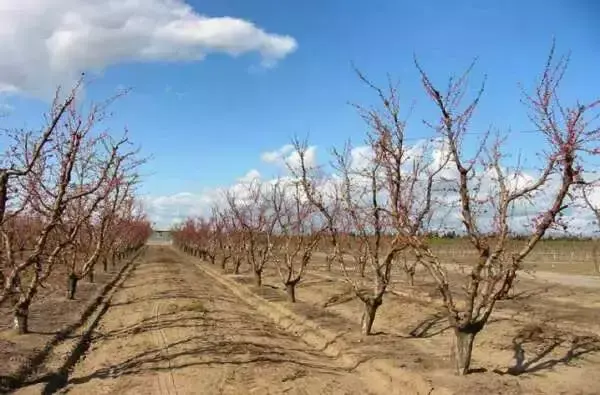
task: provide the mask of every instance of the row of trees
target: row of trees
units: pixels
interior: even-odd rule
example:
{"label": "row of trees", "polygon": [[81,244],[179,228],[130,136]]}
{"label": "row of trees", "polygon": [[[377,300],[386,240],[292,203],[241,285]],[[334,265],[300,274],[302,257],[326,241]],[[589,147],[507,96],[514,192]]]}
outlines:
{"label": "row of trees", "polygon": [[78,281],[87,275],[92,282],[95,265],[100,261],[105,269],[144,244],[152,231],[135,196],[139,167],[143,162],[126,135],[117,139],[101,128],[109,106],[116,98],[85,108],[77,99],[83,85],[81,81],[67,96],[58,91],[47,116],[44,128],[38,131],[18,130],[3,131],[3,137],[6,148],[1,158],[0,171],[0,305],[12,307],[15,329],[20,333],[28,332],[29,308],[40,290],[59,266],[66,275],[67,298],[75,298]]}
{"label": "row of trees", "polygon": [[[189,253],[209,256],[213,263],[219,256],[223,265],[231,259],[236,273],[242,260],[249,262],[259,286],[264,265],[272,261],[277,267],[291,300],[295,301],[295,287],[301,279],[315,249],[328,246],[327,262],[337,264],[364,307],[361,322],[362,333],[368,336],[390,282],[393,264],[403,264],[408,273],[414,273],[414,264],[407,264],[406,257],[424,267],[437,286],[447,319],[454,333],[453,353],[457,372],[465,375],[469,370],[475,337],[484,329],[498,301],[507,296],[525,259],[544,236],[556,226],[566,227],[562,214],[575,203],[574,195],[582,189],[589,190],[590,183],[584,182],[584,162],[599,152],[600,129],[592,125],[600,101],[570,106],[559,100],[559,86],[567,66],[567,58],[556,58],[553,47],[543,71],[531,93],[524,93],[524,103],[542,141],[536,158],[540,171],[527,173],[505,151],[507,135],[487,133],[475,144],[469,142],[470,124],[484,91],[483,83],[467,101],[471,68],[440,89],[419,64],[414,61],[424,89],[439,117],[425,123],[436,136],[428,142],[410,145],[409,125],[401,114],[401,101],[397,86],[391,82],[384,88],[379,88],[359,72],[359,78],[377,95],[379,105],[374,107],[355,106],[367,125],[368,159],[358,160],[351,144],[334,151],[333,172],[328,174],[307,161],[309,147],[306,141],[294,140],[297,160],[289,166],[290,176],[271,183],[250,182],[241,193],[227,192],[223,203],[205,220],[190,219],[174,231],[175,242]],[[461,282],[453,283],[447,262],[430,247],[430,234],[454,218],[453,230],[467,238],[477,257]],[[513,213],[524,208],[535,212],[525,237],[517,242],[510,236],[517,233]]]}

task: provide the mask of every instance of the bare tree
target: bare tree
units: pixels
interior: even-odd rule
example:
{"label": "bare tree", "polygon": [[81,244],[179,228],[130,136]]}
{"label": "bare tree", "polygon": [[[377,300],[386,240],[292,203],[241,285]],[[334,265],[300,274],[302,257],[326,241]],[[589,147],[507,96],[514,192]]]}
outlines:
{"label": "bare tree", "polygon": [[[76,240],[71,241],[71,260],[69,264],[69,271],[67,293],[68,299],[74,299],[78,281],[87,276],[93,282],[94,267],[104,252],[108,242],[107,234],[113,223],[118,220],[119,211],[126,202],[132,197],[131,193],[135,182],[135,176],[120,173],[121,165],[124,157],[120,157],[115,164],[112,176],[106,180],[106,184],[96,195],[92,207],[88,209],[92,215],[85,215],[85,219],[81,222],[82,226],[77,234]],[[86,210],[79,210],[79,217],[85,214]]]}
{"label": "bare tree", "polygon": [[316,213],[314,207],[301,193],[299,182],[285,183],[278,181],[272,189],[271,200],[278,225],[279,241],[275,259],[279,275],[285,287],[290,302],[296,302],[296,286],[300,282],[311,259],[314,250],[318,244],[322,233],[316,221]]}
{"label": "bare tree", "polygon": [[252,268],[256,285],[261,287],[262,283],[262,274],[266,263],[270,260],[272,253],[272,238],[274,229],[277,221],[277,217],[274,213],[273,208],[269,203],[268,194],[264,189],[269,187],[256,180],[246,184],[243,197],[237,196],[230,191],[226,195],[226,199],[236,223],[241,229],[244,234],[245,242],[245,255]]}
{"label": "bare tree", "polygon": [[[590,192],[594,189],[598,187],[597,181],[595,182],[590,182],[586,185],[581,188],[581,195],[585,205],[593,214],[595,218],[596,225],[600,230],[600,207],[592,201],[590,196]],[[597,244],[595,242],[592,253],[592,258],[595,272],[600,274],[600,260],[598,248]]]}
{"label": "bare tree", "polygon": [[[464,144],[470,121],[483,91],[483,85],[470,103],[462,105],[471,68],[458,79],[451,79],[446,92],[439,91],[417,62],[417,66],[422,78],[423,86],[440,113],[439,123],[430,124],[444,141],[450,161],[449,168],[453,169],[454,180],[444,179],[443,183],[450,183],[457,196],[463,229],[478,256],[466,278],[463,297],[452,288],[444,264],[444,258],[435,254],[423,238],[411,238],[411,245],[437,284],[447,313],[448,320],[456,335],[453,350],[458,374],[465,374],[469,371],[473,346],[476,335],[484,328],[498,300],[510,290],[525,258],[552,227],[558,224],[560,215],[569,205],[569,191],[579,180],[581,169],[580,165],[583,155],[596,153],[600,130],[590,125],[585,116],[600,105],[600,100],[586,105],[578,103],[572,107],[564,107],[558,96],[558,88],[567,65],[567,58],[555,59],[553,46],[544,70],[533,94],[524,94],[530,113],[530,118],[547,144],[541,156],[544,164],[538,175],[524,181],[520,169],[512,171],[503,166],[503,139],[497,138],[490,145],[484,140],[474,157],[468,158]],[[540,190],[551,197],[548,203],[537,202],[538,214],[534,220],[530,234],[521,244],[509,242],[512,226],[510,219],[512,208],[519,204],[527,205]],[[490,222],[484,210],[494,213]]]}
{"label": "bare tree", "polygon": [[19,129],[8,133],[8,138],[14,142],[9,148],[2,159],[3,164],[0,168],[0,225],[4,222],[5,213],[9,197],[10,184],[10,180],[16,178],[28,175],[43,156],[47,147],[51,141],[59,123],[65,114],[72,105],[83,81],[79,81],[67,97],[62,102],[59,98],[60,94],[60,88],[57,91],[49,113],[47,116],[47,125],[38,137],[32,132]]}
{"label": "bare tree", "polygon": [[[106,196],[101,194],[107,183],[115,181],[110,178],[111,171],[120,157],[119,148],[125,141],[109,146],[107,133],[93,134],[94,127],[103,120],[105,108],[113,99],[99,105],[95,105],[84,115],[77,109],[75,101],[76,88],[62,105],[54,104],[48,120],[49,125],[35,144],[31,145],[32,136],[29,132],[14,133],[16,143],[4,159],[13,162],[6,174],[14,178],[12,190],[7,190],[13,197],[7,217],[7,198],[2,203],[4,219],[10,217],[35,218],[38,226],[32,238],[31,250],[27,257],[17,262],[14,253],[14,233],[8,229],[4,220],[0,230],[4,241],[3,286],[0,296],[0,303],[5,302],[9,295],[19,295],[13,305],[15,328],[20,333],[28,332],[28,316],[29,308],[41,285],[49,276],[56,262],[64,260],[63,251],[76,241],[85,224],[93,215],[98,205]],[[107,155],[103,157],[96,155],[100,146],[107,147]],[[70,210],[78,215],[68,216]],[[77,207],[88,209],[77,212]]]}
{"label": "bare tree", "polygon": [[419,263],[419,259],[409,259],[408,253],[405,253],[398,257],[401,262],[401,267],[407,277],[407,281],[409,286],[414,286],[414,279],[416,272],[417,264]]}
{"label": "bare tree", "polygon": [[219,213],[219,219],[222,224],[223,231],[219,240],[221,252],[221,265],[224,270],[227,262],[231,260],[232,264],[232,270],[234,274],[239,274],[241,265],[245,257],[246,245],[246,240],[245,233],[239,228],[235,217],[231,211],[227,210],[221,210]]}
{"label": "bare tree", "polygon": [[[372,160],[367,168],[355,169],[350,158],[351,147],[348,145],[342,152],[334,151],[336,158],[335,166],[338,172],[340,180],[334,187],[335,191],[332,199],[327,202],[324,195],[319,191],[317,178],[306,162],[307,143],[296,139],[293,143],[299,158],[299,168],[289,168],[298,180],[308,200],[322,215],[325,227],[333,248],[334,259],[340,266],[346,280],[352,287],[356,296],[363,302],[364,310],[361,319],[361,331],[363,335],[370,335],[377,310],[383,301],[383,296],[389,284],[393,257],[404,247],[394,243],[384,250],[384,244],[381,242],[387,225],[386,218],[383,217],[380,196],[382,182],[379,172],[379,164]],[[360,278],[353,277],[348,269],[346,256],[348,251],[344,246],[344,239],[350,231],[356,235],[367,251],[367,259],[372,271],[372,279],[370,285]]]}

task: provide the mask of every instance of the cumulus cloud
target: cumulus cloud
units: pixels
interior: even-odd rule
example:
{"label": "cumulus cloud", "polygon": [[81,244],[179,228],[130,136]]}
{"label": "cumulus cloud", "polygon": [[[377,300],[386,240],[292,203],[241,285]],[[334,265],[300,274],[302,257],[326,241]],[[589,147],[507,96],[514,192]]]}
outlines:
{"label": "cumulus cloud", "polygon": [[[291,144],[287,144],[273,151],[268,151],[261,154],[261,160],[266,163],[270,164],[274,164],[286,170],[290,168],[294,169],[298,169],[300,165],[300,157],[298,153]],[[309,168],[314,168],[317,164],[316,146],[310,146],[306,149],[305,156],[305,165]]]}
{"label": "cumulus cloud", "polygon": [[[281,186],[292,185],[296,181],[290,174],[276,179],[264,178],[257,170],[252,169],[238,179],[231,185],[208,190],[198,194],[181,193],[162,197],[145,197],[145,205],[151,218],[161,227],[167,228],[191,215],[207,215],[214,205],[225,207],[226,203],[225,195],[228,191],[235,196],[238,202],[247,202],[250,195],[250,185],[267,191],[274,183],[279,182]],[[460,215],[455,164],[446,161],[447,150],[442,143],[430,145],[423,142],[418,142],[406,152],[412,158],[422,158],[431,166],[435,167],[443,166],[443,170],[435,182],[440,186],[436,189],[434,213],[430,221],[430,230],[463,232],[463,228]],[[522,233],[532,229],[534,219],[541,211],[550,207],[559,182],[556,176],[549,180],[545,189],[517,202],[512,208],[510,223],[513,232]],[[492,229],[494,218],[494,202],[483,198],[498,196],[497,177],[495,170],[478,168],[479,177],[474,181],[480,187],[473,192],[472,208],[477,212],[476,217],[480,229],[484,231]],[[568,225],[567,233],[588,235],[596,232],[597,225],[593,214],[579,201],[569,202],[570,206],[562,221]],[[261,154],[262,161],[278,166],[298,165],[298,156],[291,145],[286,145],[276,150]],[[538,175],[535,171],[524,172],[503,168],[509,189],[513,191],[532,184]],[[327,203],[339,191],[342,180],[339,175],[332,173],[320,180],[317,191]],[[368,146],[357,146],[350,151],[351,169],[358,171],[367,168],[374,155]],[[307,161],[310,166],[318,166],[316,147],[310,147],[307,153]],[[594,188],[588,197],[600,207],[600,190]],[[364,183],[358,178],[353,180],[357,191],[356,199],[359,200],[364,192],[361,187]],[[420,198],[424,191],[414,193],[415,209],[422,203]],[[550,231],[549,234],[566,234],[562,229]],[[385,201],[386,197],[382,195],[379,202]],[[417,184],[417,189],[425,184]]]}
{"label": "cumulus cloud", "polygon": [[288,155],[294,150],[294,146],[291,144],[286,144],[280,148],[272,151],[268,151],[261,154],[261,159],[263,162],[272,164],[279,163]]}
{"label": "cumulus cloud", "polygon": [[141,201],[151,221],[154,222],[156,227],[160,229],[166,229],[190,216],[199,216],[206,215],[210,212],[210,208],[214,202],[218,197],[215,191],[209,190],[199,194],[194,194],[187,192],[183,192],[170,195],[160,196],[142,196]]}
{"label": "cumulus cloud", "polygon": [[256,180],[260,180],[261,176],[260,172],[255,169],[251,169],[253,170],[248,171],[245,175],[238,180],[241,183],[246,183],[251,182]]}
{"label": "cumulus cloud", "polygon": [[0,91],[19,92],[46,95],[59,84],[69,83],[77,79],[80,73],[89,70],[101,70],[108,66],[126,62],[183,61],[199,61],[210,53],[219,52],[235,56],[256,51],[261,56],[263,66],[271,66],[297,49],[297,42],[291,36],[269,33],[249,21],[232,17],[211,17],[200,14],[182,0],[63,0],[59,1],[37,0],[5,0],[0,3],[0,40],[3,44],[0,50]]}
{"label": "cumulus cloud", "polygon": [[370,146],[365,146],[353,147],[350,152],[351,166],[353,170],[359,171],[368,169],[374,158],[374,153]]}

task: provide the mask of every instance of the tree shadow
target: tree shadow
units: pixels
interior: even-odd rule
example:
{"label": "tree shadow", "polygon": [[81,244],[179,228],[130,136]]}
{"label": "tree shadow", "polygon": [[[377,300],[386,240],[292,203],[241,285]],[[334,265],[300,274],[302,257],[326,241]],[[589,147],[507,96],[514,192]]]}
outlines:
{"label": "tree shadow", "polygon": [[[438,312],[431,315],[420,322],[409,332],[410,337],[417,338],[431,338],[441,334],[452,328],[452,326],[447,323],[447,316],[445,312]],[[494,323],[508,320],[508,318],[493,318],[488,321],[488,325]]]}
{"label": "tree shadow", "polygon": [[513,292],[508,294],[503,300],[508,301],[525,301],[530,299],[534,296],[537,296],[549,292],[549,286],[542,286],[536,288],[520,291],[522,292]]}
{"label": "tree shadow", "polygon": [[449,324],[441,325],[446,319],[446,315],[442,312],[438,312],[428,317],[419,323],[409,332],[410,336],[418,338],[430,338],[442,333],[451,328]]}
{"label": "tree shadow", "polygon": [[[12,390],[22,386],[27,383],[27,379],[36,373],[43,365],[47,358],[58,345],[65,340],[80,337],[74,334],[93,314],[97,314],[97,317],[101,317],[108,308],[108,304],[102,305],[102,303],[110,291],[116,287],[120,280],[129,276],[136,267],[134,264],[140,256],[142,252],[138,251],[132,256],[123,260],[114,274],[113,278],[101,286],[95,295],[91,295],[86,306],[77,319],[57,331],[40,331],[37,335],[51,335],[52,339],[43,346],[40,350],[36,350],[35,354],[29,357],[26,363],[20,366],[17,371],[12,374],[10,378],[0,377],[0,392]],[[92,331],[99,321],[97,318],[90,327]],[[82,344],[90,341],[84,335]],[[128,273],[127,269],[132,265],[134,265]]]}
{"label": "tree shadow", "polygon": [[347,303],[357,298],[354,292],[352,291],[346,291],[339,294],[334,295],[330,297],[324,302],[323,301],[322,307],[325,308],[337,305],[339,305]]}
{"label": "tree shadow", "polygon": [[515,363],[505,371],[496,371],[496,373],[513,375],[517,376],[528,373],[535,373],[544,370],[549,370],[560,364],[567,365],[579,359],[584,355],[596,352],[600,352],[600,338],[596,336],[580,336],[567,333],[547,331],[536,325],[531,325],[522,329],[512,340],[512,347],[514,354]]}
{"label": "tree shadow", "polygon": [[166,347],[154,347],[143,351],[118,363],[103,367],[88,375],[79,377],[69,378],[67,374],[56,374],[45,376],[36,382],[46,383],[43,393],[47,394],[54,393],[69,385],[75,385],[82,384],[95,379],[109,379],[152,371],[156,372],[177,370],[197,366],[224,365],[249,365],[261,363],[292,364],[299,367],[339,375],[347,371],[342,368],[337,368],[305,360],[301,354],[306,351],[286,347],[282,347],[245,340],[212,340],[199,335],[169,343]]}

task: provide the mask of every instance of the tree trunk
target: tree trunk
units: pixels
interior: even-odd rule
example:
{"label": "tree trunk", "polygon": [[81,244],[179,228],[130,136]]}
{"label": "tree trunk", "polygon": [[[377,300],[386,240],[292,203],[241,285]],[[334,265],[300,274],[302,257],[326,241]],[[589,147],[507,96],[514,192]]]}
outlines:
{"label": "tree trunk", "polygon": [[370,299],[366,301],[363,300],[364,306],[364,310],[363,315],[361,321],[361,334],[365,336],[371,335],[372,329],[376,314],[377,310],[382,303],[381,297],[376,299]]}
{"label": "tree trunk", "polygon": [[9,176],[7,170],[2,170],[0,174],[0,223],[3,223],[7,200],[8,200]]}
{"label": "tree trunk", "polygon": [[103,271],[106,272],[108,271],[108,262],[105,256],[103,259]]}
{"label": "tree trunk", "polygon": [[88,272],[87,277],[89,283],[94,283],[94,267],[91,267]]}
{"label": "tree trunk", "polygon": [[226,265],[227,259],[223,258],[222,260],[221,258],[221,265],[220,265],[222,270],[225,271],[226,269]]}
{"label": "tree trunk", "polygon": [[457,375],[465,375],[469,373],[472,355],[472,351],[475,337],[478,332],[466,329],[459,328],[455,330],[455,335],[453,343],[453,353],[456,371]]}
{"label": "tree trunk", "polygon": [[68,278],[68,283],[67,296],[69,300],[74,300],[78,282],[79,278],[75,274],[71,273]]}
{"label": "tree trunk", "polygon": [[30,302],[27,298],[21,297],[14,310],[14,327],[15,331],[19,334],[25,334],[29,332],[28,323],[28,317]]}
{"label": "tree trunk", "polygon": [[254,272],[255,285],[259,287],[263,286],[262,285],[262,269],[255,269]]}
{"label": "tree trunk", "polygon": [[333,260],[330,256],[326,257],[326,267],[327,271],[331,271],[332,260]]}
{"label": "tree trunk", "polygon": [[365,277],[365,274],[366,262],[361,261],[360,264],[360,277],[363,278]]}
{"label": "tree trunk", "polygon": [[514,286],[514,282],[516,278],[516,270],[510,268],[507,272],[499,294],[499,300],[504,300],[508,298],[509,298],[510,291],[513,290]]}
{"label": "tree trunk", "polygon": [[285,284],[287,296],[288,296],[288,301],[295,303],[296,301],[296,297],[295,292],[297,283],[295,282],[290,282]]}
{"label": "tree trunk", "polygon": [[240,267],[242,262],[241,259],[238,259],[234,261],[234,274],[239,274]]}
{"label": "tree trunk", "polygon": [[415,271],[410,269],[409,268],[406,272],[407,276],[407,279],[409,286],[414,286],[414,281]]}

